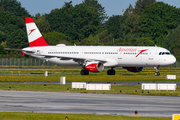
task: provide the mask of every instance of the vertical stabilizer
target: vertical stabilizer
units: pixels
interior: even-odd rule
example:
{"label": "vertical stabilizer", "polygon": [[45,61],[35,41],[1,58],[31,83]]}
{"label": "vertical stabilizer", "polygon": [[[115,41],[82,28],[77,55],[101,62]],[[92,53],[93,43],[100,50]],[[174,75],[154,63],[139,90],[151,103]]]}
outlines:
{"label": "vertical stabilizer", "polygon": [[27,33],[29,44],[30,47],[45,46],[49,46],[49,44],[47,44],[40,32],[36,25],[31,17],[25,17],[26,27]]}

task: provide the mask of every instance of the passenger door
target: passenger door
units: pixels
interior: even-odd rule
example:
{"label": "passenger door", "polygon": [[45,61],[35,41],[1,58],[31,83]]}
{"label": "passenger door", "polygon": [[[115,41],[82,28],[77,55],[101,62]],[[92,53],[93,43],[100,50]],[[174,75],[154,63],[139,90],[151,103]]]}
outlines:
{"label": "passenger door", "polygon": [[82,49],[80,54],[81,58],[84,58],[84,49]]}
{"label": "passenger door", "polygon": [[122,52],[118,52],[118,59],[122,59],[122,55],[123,53]]}
{"label": "passenger door", "polygon": [[149,60],[153,60],[153,58],[154,50],[152,50],[154,49],[150,50],[148,54],[148,58]]}

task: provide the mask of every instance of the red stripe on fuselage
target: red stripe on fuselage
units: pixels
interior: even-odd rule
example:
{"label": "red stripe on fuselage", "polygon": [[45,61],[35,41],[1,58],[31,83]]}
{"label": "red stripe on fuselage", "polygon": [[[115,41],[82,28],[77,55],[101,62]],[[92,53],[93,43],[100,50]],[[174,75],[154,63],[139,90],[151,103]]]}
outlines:
{"label": "red stripe on fuselage", "polygon": [[30,17],[25,17],[25,20],[26,24],[29,23],[34,23],[33,19]]}
{"label": "red stripe on fuselage", "polygon": [[30,48],[31,47],[44,46],[49,46],[49,43],[48,45],[42,36],[41,37],[29,43]]}

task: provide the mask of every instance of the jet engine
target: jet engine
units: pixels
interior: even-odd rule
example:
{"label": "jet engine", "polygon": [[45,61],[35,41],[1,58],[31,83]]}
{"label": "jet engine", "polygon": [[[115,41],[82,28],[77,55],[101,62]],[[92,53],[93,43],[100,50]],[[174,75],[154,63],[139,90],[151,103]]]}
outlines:
{"label": "jet engine", "polygon": [[87,70],[93,72],[101,72],[104,68],[104,67],[103,63],[99,62],[87,62],[85,67],[86,69]]}
{"label": "jet engine", "polygon": [[122,68],[129,70],[127,71],[136,72],[141,72],[143,69],[143,67],[124,67]]}

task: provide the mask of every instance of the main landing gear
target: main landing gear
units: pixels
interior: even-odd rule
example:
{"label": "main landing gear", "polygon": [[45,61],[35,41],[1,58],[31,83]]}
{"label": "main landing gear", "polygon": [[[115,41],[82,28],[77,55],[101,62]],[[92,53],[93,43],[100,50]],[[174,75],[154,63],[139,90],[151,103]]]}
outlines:
{"label": "main landing gear", "polygon": [[153,68],[156,69],[155,76],[159,76],[160,74],[158,71],[159,66]]}
{"label": "main landing gear", "polygon": [[89,71],[84,69],[83,69],[80,71],[81,75],[89,75]]}
{"label": "main landing gear", "polygon": [[111,69],[110,68],[107,72],[108,75],[115,75],[115,71],[112,66]]}

